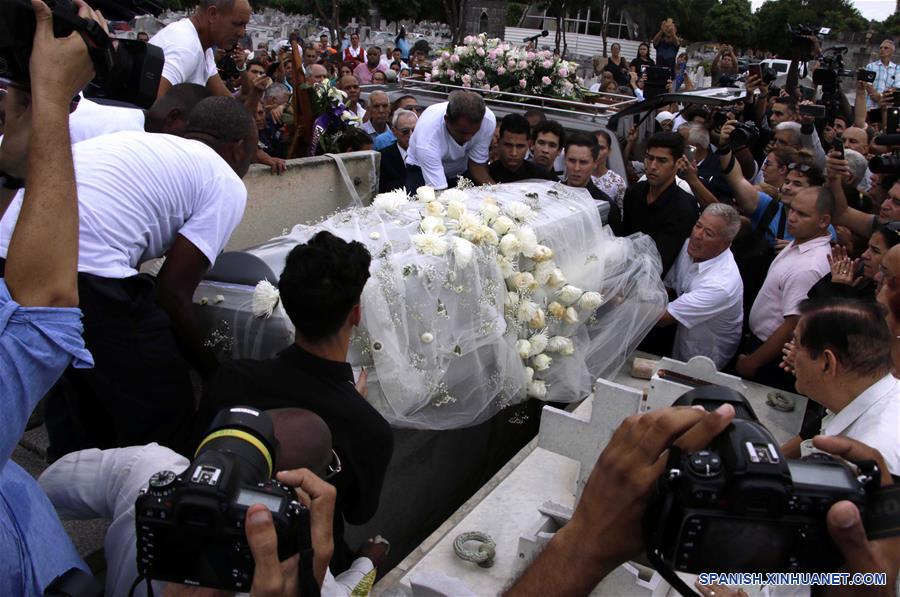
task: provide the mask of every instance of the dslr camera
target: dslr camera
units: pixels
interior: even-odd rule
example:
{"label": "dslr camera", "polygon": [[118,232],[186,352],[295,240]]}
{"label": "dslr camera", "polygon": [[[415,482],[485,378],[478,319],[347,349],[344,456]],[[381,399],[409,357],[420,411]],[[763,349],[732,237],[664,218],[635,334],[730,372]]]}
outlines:
{"label": "dslr camera", "polygon": [[[85,41],[97,75],[84,92],[86,96],[110,99],[148,108],[156,98],[164,62],[163,49],[139,41],[110,38],[98,23],[78,16],[76,5],[70,0],[45,0],[53,13],[53,28],[55,37],[65,37],[76,31]],[[35,29],[35,15],[28,0],[0,0],[0,79],[27,89],[31,83],[28,68]]]}
{"label": "dslr camera", "polygon": [[883,174],[893,176],[900,174],[900,134],[888,134],[879,136],[874,139],[875,144],[888,146],[893,150],[890,155],[881,155],[873,157],[869,162],[869,169],[874,173]]}
{"label": "dslr camera", "polygon": [[759,129],[755,123],[751,122],[742,122],[736,126],[729,136],[729,142],[733,148],[741,148],[753,144],[759,136]]}
{"label": "dslr camera", "polygon": [[[143,578],[242,592],[250,591],[255,565],[246,537],[244,525],[246,513],[251,505],[262,504],[270,510],[278,538],[279,559],[283,560],[297,553],[301,553],[301,581],[306,588],[311,577],[312,550],[309,523],[309,511],[297,501],[293,489],[272,478],[276,467],[278,446],[271,417],[252,407],[237,406],[221,411],[213,421],[188,468],[180,474],[164,470],[153,475],[135,503],[138,572]],[[304,569],[309,575],[303,583]]]}
{"label": "dslr camera", "polygon": [[726,403],[732,404],[736,413],[734,420],[706,449],[688,454],[673,448],[646,513],[644,525],[648,555],[655,568],[666,576],[666,572],[815,572],[832,571],[840,565],[843,558],[829,536],[826,525],[826,513],[833,504],[842,500],[852,501],[865,517],[868,492],[876,492],[879,486],[880,473],[872,461],[858,473],[828,455],[818,454],[803,460],[786,460],[779,450],[778,442],[760,422],[744,396],[729,388],[711,385],[697,388],[682,395],[674,405],[701,405],[710,411]]}

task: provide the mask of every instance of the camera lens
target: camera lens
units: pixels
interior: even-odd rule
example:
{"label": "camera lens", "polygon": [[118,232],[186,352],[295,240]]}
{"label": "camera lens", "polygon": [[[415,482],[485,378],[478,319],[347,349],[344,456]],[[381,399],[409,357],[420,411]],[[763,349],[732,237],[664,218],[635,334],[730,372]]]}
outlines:
{"label": "camera lens", "polygon": [[876,156],[869,161],[869,168],[873,173],[886,174],[896,174],[900,173],[900,157],[891,155],[889,156]]}
{"label": "camera lens", "polygon": [[267,414],[252,407],[238,406],[223,410],[216,416],[196,451],[195,464],[205,462],[204,455],[211,452],[230,453],[234,458],[237,478],[243,483],[254,484],[271,479],[275,470],[278,444],[274,434],[274,427],[271,419]]}

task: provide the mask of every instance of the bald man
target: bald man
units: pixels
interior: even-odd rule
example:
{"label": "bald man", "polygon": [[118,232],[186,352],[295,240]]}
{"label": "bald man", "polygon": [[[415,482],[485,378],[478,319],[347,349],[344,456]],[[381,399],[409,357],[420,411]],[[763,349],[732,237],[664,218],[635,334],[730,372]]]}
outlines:
{"label": "bald man", "polygon": [[328,71],[322,64],[312,64],[307,69],[306,74],[308,83],[315,84],[324,82],[328,77]]}
{"label": "bald man", "polygon": [[865,130],[858,127],[853,126],[846,129],[842,136],[845,148],[855,150],[867,158],[870,151],[868,135]]}

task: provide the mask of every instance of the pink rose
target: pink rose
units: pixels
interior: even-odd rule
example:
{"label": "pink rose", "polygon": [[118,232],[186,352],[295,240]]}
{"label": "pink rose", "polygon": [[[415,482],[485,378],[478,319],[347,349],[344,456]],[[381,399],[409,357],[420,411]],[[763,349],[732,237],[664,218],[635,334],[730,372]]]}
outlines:
{"label": "pink rose", "polygon": [[453,64],[455,64],[459,62],[460,61],[460,57],[456,54],[454,54],[450,56],[450,62]]}
{"label": "pink rose", "polygon": [[495,92],[499,92],[500,91],[499,86],[495,85],[492,88],[491,86],[491,91]]}
{"label": "pink rose", "polygon": [[476,54],[480,57],[481,57],[485,56],[485,52],[483,48],[479,47],[476,51]]}
{"label": "pink rose", "polygon": [[526,61],[523,60],[518,62],[518,70],[524,70],[527,68],[528,64]]}
{"label": "pink rose", "polygon": [[454,78],[456,75],[456,71],[452,69],[449,69],[447,72],[447,76],[451,78]]}
{"label": "pink rose", "polygon": [[462,76],[462,82],[465,84],[470,84],[471,82],[471,76],[468,74],[466,74]]}
{"label": "pink rose", "polygon": [[524,78],[519,81],[519,85],[522,89],[523,88],[527,87],[527,82]]}
{"label": "pink rose", "polygon": [[535,59],[535,53],[533,52],[527,52],[526,57],[526,59],[530,61]]}
{"label": "pink rose", "polygon": [[542,64],[543,68],[548,69],[550,69],[552,66],[552,62],[549,60],[544,60],[544,62]]}
{"label": "pink rose", "polygon": [[433,70],[432,68],[431,75],[434,76],[439,76],[440,72],[440,70],[436,68],[434,68]]}
{"label": "pink rose", "polygon": [[437,76],[437,73],[426,73],[425,75],[425,79],[426,81],[430,81],[432,78],[432,76]]}
{"label": "pink rose", "polygon": [[495,50],[491,50],[488,54],[489,59],[491,60],[495,60],[497,57],[497,51]]}
{"label": "pink rose", "polygon": [[489,84],[485,83],[482,88],[489,91],[491,89]]}
{"label": "pink rose", "polygon": [[502,76],[502,75],[506,74],[507,71],[506,70],[503,66],[499,66],[496,71],[498,75]]}
{"label": "pink rose", "polygon": [[446,51],[444,51],[441,56],[444,60],[446,60],[450,59],[450,53]]}
{"label": "pink rose", "polygon": [[561,77],[565,78],[569,76],[569,70],[564,67],[558,71],[558,72]]}
{"label": "pink rose", "polygon": [[552,81],[551,80],[548,76],[543,76],[541,80],[544,85],[550,85]]}
{"label": "pink rose", "polygon": [[476,78],[480,80],[482,80],[484,79],[486,75],[484,71],[482,70],[478,70],[476,73]]}
{"label": "pink rose", "polygon": [[508,68],[511,69],[515,69],[516,65],[516,61],[513,59],[509,59],[507,63]]}

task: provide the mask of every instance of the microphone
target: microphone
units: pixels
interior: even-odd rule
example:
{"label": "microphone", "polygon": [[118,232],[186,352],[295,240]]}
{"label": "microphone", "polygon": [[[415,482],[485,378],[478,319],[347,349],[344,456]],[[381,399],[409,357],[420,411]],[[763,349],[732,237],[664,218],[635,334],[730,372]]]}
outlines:
{"label": "microphone", "polygon": [[523,43],[528,43],[536,41],[538,38],[542,37],[546,37],[550,34],[548,30],[544,30],[539,34],[537,34],[523,39]]}

